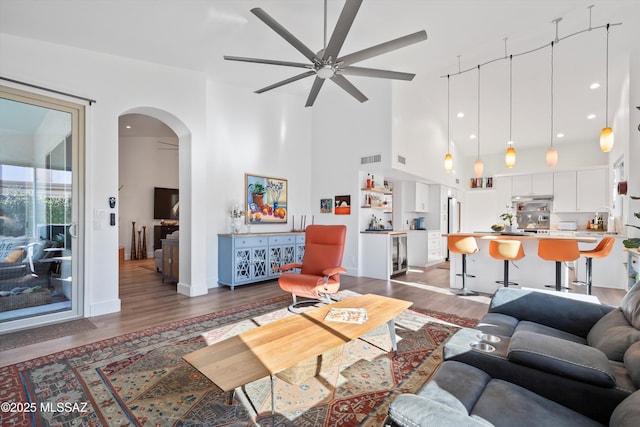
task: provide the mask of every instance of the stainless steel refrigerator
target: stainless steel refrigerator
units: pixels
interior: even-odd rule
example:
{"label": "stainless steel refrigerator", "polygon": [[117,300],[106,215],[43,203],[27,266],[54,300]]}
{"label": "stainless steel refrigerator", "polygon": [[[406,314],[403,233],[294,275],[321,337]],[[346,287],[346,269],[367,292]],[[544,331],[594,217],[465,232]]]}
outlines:
{"label": "stainless steel refrigerator", "polygon": [[[456,233],[460,232],[461,203],[456,198],[452,197],[448,197],[447,210],[447,233]],[[447,254],[446,261],[450,260],[449,250],[447,248]]]}

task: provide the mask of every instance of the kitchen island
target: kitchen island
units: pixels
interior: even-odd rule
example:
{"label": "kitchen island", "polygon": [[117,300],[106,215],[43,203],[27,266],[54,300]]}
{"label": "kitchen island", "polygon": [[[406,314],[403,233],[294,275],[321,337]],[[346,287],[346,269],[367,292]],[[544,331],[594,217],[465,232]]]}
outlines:
{"label": "kitchen island", "polygon": [[407,262],[407,233],[404,231],[382,230],[374,231],[360,231],[361,262],[360,266],[361,276],[369,277],[378,279],[387,280],[393,276],[405,273],[408,267]]}
{"label": "kitchen island", "polygon": [[[467,273],[476,277],[467,277],[467,288],[473,291],[493,294],[501,285],[495,282],[503,279],[503,261],[490,257],[488,248],[490,240],[520,240],[526,256],[520,260],[510,263],[509,280],[518,283],[520,287],[543,288],[547,285],[553,285],[555,280],[555,263],[538,258],[538,241],[542,239],[569,240],[578,240],[580,250],[592,249],[603,237],[610,236],[616,238],[615,244],[608,258],[595,260],[593,264],[593,285],[597,287],[605,287],[625,289],[626,283],[626,257],[622,243],[624,236],[604,233],[576,232],[571,235],[547,235],[531,233],[503,233],[479,232],[443,234],[446,238],[450,235],[476,237],[479,253],[467,256]],[[577,276],[580,281],[585,279],[585,261],[582,256],[574,263],[563,263],[563,287]],[[452,254],[450,258],[450,287],[457,289],[462,288],[462,278],[455,273],[461,273],[461,256]]]}

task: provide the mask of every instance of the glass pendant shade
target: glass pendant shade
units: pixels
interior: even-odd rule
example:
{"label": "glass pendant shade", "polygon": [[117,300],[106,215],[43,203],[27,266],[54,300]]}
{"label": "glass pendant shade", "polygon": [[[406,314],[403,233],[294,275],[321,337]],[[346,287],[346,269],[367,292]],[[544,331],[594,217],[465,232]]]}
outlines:
{"label": "glass pendant shade", "polygon": [[483,167],[483,163],[479,158],[475,160],[474,165],[474,173],[476,177],[480,177],[483,175],[483,171],[484,165]]}
{"label": "glass pendant shade", "polygon": [[506,151],[505,157],[505,161],[506,165],[508,168],[512,168],[515,166],[516,160],[516,154],[515,150],[512,145],[509,145],[509,146]]}
{"label": "glass pendant shade", "polygon": [[444,167],[446,172],[449,173],[452,171],[453,167],[453,159],[451,153],[447,153],[445,156],[444,161]]}
{"label": "glass pendant shade", "polygon": [[546,154],[546,160],[547,166],[551,168],[556,166],[558,161],[558,153],[556,149],[554,147],[550,146],[547,151]]}
{"label": "glass pendant shade", "polygon": [[600,147],[602,152],[609,152],[612,150],[614,143],[614,134],[612,128],[606,127],[602,129],[600,137]]}

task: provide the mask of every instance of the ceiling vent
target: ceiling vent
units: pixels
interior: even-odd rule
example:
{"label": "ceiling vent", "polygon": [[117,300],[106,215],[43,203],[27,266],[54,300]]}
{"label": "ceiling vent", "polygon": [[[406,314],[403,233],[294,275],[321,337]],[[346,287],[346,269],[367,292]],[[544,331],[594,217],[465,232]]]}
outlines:
{"label": "ceiling vent", "polygon": [[381,161],[381,154],[378,154],[374,155],[362,157],[361,158],[361,164],[367,164],[376,163],[380,163]]}
{"label": "ceiling vent", "polygon": [[404,156],[398,155],[397,158],[398,163],[405,165],[406,165],[406,158]]}

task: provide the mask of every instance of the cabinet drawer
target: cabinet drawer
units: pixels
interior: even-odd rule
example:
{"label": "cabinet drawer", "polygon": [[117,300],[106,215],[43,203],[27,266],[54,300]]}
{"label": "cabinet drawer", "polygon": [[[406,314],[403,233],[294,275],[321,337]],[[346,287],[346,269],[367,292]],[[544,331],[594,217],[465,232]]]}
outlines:
{"label": "cabinet drawer", "polygon": [[305,242],[305,237],[307,237],[303,234],[299,235],[296,235],[295,238],[296,243],[300,244],[304,244]]}
{"label": "cabinet drawer", "polygon": [[268,239],[268,243],[270,246],[275,245],[289,244],[293,244],[295,241],[295,236],[291,235],[284,235],[282,236],[269,236]]}
{"label": "cabinet drawer", "polygon": [[235,237],[234,240],[234,244],[236,248],[256,247],[261,246],[267,246],[267,237]]}
{"label": "cabinet drawer", "polygon": [[428,246],[429,250],[434,249],[440,249],[441,245],[441,241],[440,238],[430,238],[428,241]]}
{"label": "cabinet drawer", "polygon": [[438,229],[437,231],[428,231],[428,238],[429,240],[434,239],[440,238],[441,237],[441,233]]}

